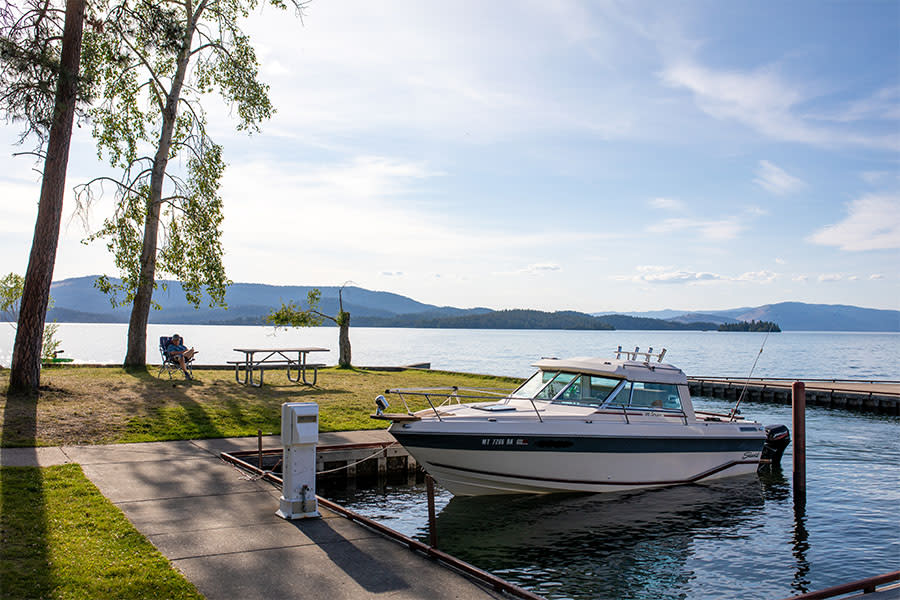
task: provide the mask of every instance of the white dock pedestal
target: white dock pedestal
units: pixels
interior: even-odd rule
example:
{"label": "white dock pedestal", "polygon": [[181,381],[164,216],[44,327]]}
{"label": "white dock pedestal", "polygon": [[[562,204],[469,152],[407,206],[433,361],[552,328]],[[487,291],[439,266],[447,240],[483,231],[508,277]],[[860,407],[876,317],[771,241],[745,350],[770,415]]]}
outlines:
{"label": "white dock pedestal", "polygon": [[279,509],[275,514],[287,520],[315,517],[319,517],[316,496],[316,447],[318,439],[318,405],[314,403],[283,403],[282,408],[282,427],[281,436],[283,447],[283,486]]}

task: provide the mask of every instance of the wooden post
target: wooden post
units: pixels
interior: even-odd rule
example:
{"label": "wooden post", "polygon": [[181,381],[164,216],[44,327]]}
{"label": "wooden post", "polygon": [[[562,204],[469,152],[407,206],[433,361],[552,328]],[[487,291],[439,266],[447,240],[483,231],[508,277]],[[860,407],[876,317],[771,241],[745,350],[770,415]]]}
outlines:
{"label": "wooden post", "polygon": [[431,547],[436,548],[437,546],[437,538],[435,512],[434,491],[434,480],[430,475],[426,474],[425,480],[426,480],[428,511],[429,535],[429,543]]}
{"label": "wooden post", "polygon": [[793,486],[795,501],[798,499],[805,500],[806,488],[806,446],[805,413],[806,404],[805,399],[805,383],[796,380],[792,385],[793,447]]}
{"label": "wooden post", "polygon": [[262,437],[262,433],[260,429],[258,429],[258,467],[261,471],[263,467]]}

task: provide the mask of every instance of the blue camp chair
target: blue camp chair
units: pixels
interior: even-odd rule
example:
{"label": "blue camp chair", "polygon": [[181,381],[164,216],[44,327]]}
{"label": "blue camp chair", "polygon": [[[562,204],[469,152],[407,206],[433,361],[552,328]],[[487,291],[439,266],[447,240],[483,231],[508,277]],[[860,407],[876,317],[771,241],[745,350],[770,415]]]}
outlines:
{"label": "blue camp chair", "polygon": [[[170,380],[173,373],[182,372],[178,362],[166,352],[166,349],[171,342],[172,336],[161,336],[159,339],[159,348],[162,361],[157,377],[161,377],[164,371],[168,374]],[[190,377],[193,378],[192,368],[193,358],[185,361],[185,366]],[[182,343],[185,341],[182,337]]]}

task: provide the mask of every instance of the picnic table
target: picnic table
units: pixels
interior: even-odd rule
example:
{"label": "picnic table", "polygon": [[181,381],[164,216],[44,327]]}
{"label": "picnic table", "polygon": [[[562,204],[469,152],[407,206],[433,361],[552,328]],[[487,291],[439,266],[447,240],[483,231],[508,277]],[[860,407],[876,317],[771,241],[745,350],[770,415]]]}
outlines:
{"label": "picnic table", "polygon": [[[275,368],[285,368],[289,380],[296,383],[301,382],[308,385],[316,385],[318,368],[327,366],[322,363],[311,363],[306,360],[309,353],[316,352],[329,352],[328,348],[312,347],[298,347],[296,348],[237,348],[233,350],[244,354],[244,360],[226,361],[235,366],[235,378],[238,383],[260,388],[263,384],[263,374],[266,369]],[[306,373],[307,369],[313,369],[313,381],[308,383]],[[258,373],[258,382],[255,381],[254,373]],[[297,371],[296,377],[292,376],[292,371]]]}

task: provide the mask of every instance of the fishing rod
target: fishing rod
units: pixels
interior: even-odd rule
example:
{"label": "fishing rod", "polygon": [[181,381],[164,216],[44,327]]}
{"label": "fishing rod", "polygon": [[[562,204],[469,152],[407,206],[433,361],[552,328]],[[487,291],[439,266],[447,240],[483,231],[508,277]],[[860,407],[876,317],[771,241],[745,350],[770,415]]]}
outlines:
{"label": "fishing rod", "polygon": [[760,348],[751,368],[746,381],[745,381],[738,399],[729,416],[729,421],[734,421],[738,412],[738,409],[743,399],[755,368],[762,353],[767,340],[772,330],[773,324],[770,324]]}

